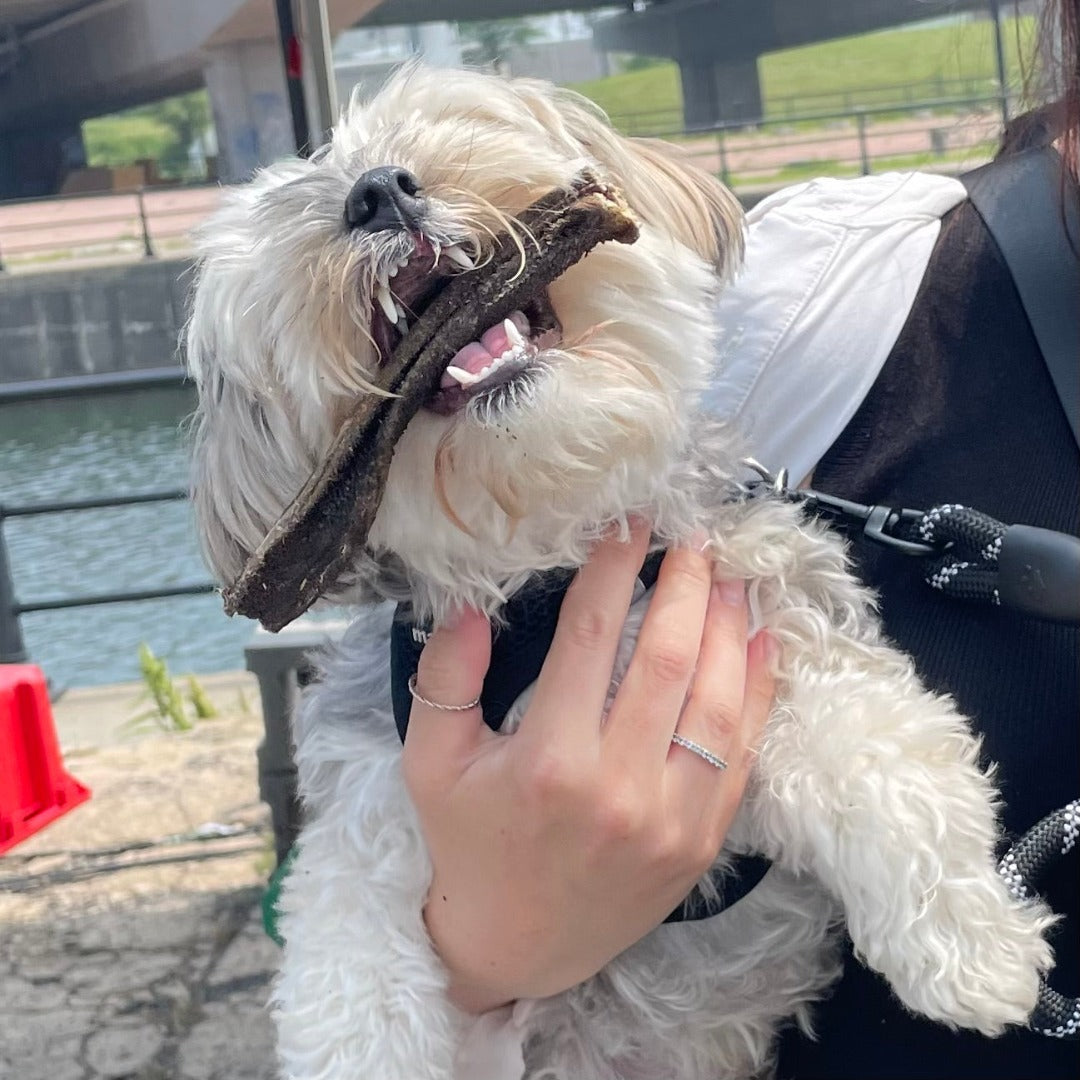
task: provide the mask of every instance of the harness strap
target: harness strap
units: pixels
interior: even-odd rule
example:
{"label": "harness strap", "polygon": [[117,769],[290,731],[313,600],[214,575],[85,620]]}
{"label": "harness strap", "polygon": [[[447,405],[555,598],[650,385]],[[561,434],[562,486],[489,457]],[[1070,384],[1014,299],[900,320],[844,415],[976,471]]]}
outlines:
{"label": "harness strap", "polygon": [[1002,157],[961,177],[969,198],[996,243],[1008,267],[1076,441],[1080,446],[1080,192],[1053,147],[1045,146]]}

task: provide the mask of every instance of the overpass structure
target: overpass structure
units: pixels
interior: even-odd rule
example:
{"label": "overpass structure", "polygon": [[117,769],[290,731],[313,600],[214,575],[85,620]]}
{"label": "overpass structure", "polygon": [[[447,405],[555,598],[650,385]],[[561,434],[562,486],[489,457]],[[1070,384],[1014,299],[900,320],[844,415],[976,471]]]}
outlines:
{"label": "overpass structure", "polygon": [[839,37],[849,36],[966,10],[989,9],[988,0],[657,0],[599,24],[593,33],[596,46],[605,50],[666,57],[679,62],[686,127],[703,127],[727,121],[753,120],[762,117],[762,97],[756,60],[765,53]]}
{"label": "overpass structure", "polygon": [[[80,127],[82,120],[206,85],[210,92],[219,147],[219,177],[226,181],[243,179],[256,167],[295,149],[289,99],[273,0],[0,0],[0,199],[54,193],[66,171],[86,163]],[[759,117],[762,109],[756,58],[768,51],[985,6],[992,0],[654,0],[632,4],[621,0],[625,12],[597,23],[594,39],[601,50],[669,57],[680,65],[686,124],[691,127]],[[612,7],[613,0],[326,0],[330,30],[336,32],[351,26],[415,25],[431,19],[466,20]],[[310,84],[312,63],[301,65]],[[425,27],[417,35],[423,50]]]}
{"label": "overpass structure", "polygon": [[[221,179],[241,179],[258,165],[295,150],[283,63],[273,0],[0,0],[0,199],[54,193],[65,172],[86,163],[80,125],[83,120],[207,85],[210,92],[218,138]],[[334,32],[350,27],[377,5],[380,0],[327,0],[328,18]]]}

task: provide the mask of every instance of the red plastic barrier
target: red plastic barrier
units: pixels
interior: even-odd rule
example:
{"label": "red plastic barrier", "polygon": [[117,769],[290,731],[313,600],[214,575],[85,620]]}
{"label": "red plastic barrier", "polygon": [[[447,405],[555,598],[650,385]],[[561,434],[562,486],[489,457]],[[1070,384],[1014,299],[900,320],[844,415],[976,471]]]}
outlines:
{"label": "red plastic barrier", "polygon": [[44,675],[38,667],[31,665],[0,665],[0,855],[89,798],[91,791],[66,772],[62,761]]}

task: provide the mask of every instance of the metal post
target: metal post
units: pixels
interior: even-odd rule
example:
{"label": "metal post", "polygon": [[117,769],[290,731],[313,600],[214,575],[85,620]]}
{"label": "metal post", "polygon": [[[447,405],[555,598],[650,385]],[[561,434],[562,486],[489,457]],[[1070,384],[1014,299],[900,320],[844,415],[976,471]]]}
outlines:
{"label": "metal post", "polygon": [[3,533],[4,511],[0,505],[0,663],[25,663],[28,658],[21,632],[12,578]]}
{"label": "metal post", "polygon": [[144,246],[144,257],[149,258],[155,258],[155,253],[152,244],[149,229],[144,198],[144,189],[140,186],[136,192]]}
{"label": "metal post", "polygon": [[855,115],[856,119],[862,175],[869,175],[871,172],[871,168],[866,135],[866,116],[863,110],[858,110]]}
{"label": "metal post", "polygon": [[1007,78],[1002,37],[999,0],[989,0],[993,19],[1000,99],[1003,127],[1009,124],[1009,108]]}
{"label": "metal post", "polygon": [[731,180],[726,148],[725,133],[723,128],[717,131],[717,137],[721,170],[721,181],[730,188]]}
{"label": "metal post", "polygon": [[312,75],[315,88],[315,128],[314,135],[319,145],[328,138],[337,118],[337,105],[336,84],[333,71],[332,50],[326,4],[326,0],[300,0],[303,27],[313,68]]}
{"label": "metal post", "polygon": [[305,157],[311,150],[301,68],[301,52],[293,18],[292,0],[275,0],[280,45],[288,93],[296,151]]}

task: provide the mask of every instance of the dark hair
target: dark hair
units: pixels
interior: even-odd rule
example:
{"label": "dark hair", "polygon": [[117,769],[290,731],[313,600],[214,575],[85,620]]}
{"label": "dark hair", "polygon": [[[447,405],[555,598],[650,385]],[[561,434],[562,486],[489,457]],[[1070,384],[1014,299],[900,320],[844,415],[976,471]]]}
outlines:
{"label": "dark hair", "polygon": [[1026,81],[1028,97],[1049,103],[1009,125],[1003,137],[1003,149],[1012,150],[1060,139],[1059,145],[1066,168],[1074,178],[1080,178],[1080,0],[1047,0],[1041,18],[1038,36],[1039,62]]}
{"label": "dark hair", "polygon": [[[1080,0],[1057,0],[1059,45],[1061,52],[1061,98],[1064,108],[1064,124],[1061,137],[1062,154],[1067,166],[1074,178],[1080,179]],[[1044,20],[1046,25],[1050,24],[1050,14],[1055,5],[1051,3],[1047,7]]]}

